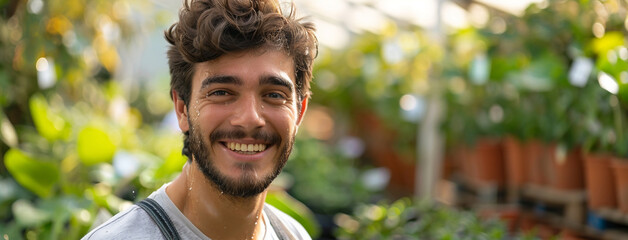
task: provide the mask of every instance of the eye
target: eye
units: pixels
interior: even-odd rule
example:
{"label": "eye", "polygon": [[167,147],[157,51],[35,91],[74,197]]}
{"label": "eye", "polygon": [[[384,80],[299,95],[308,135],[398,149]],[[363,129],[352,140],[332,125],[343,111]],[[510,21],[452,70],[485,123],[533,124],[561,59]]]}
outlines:
{"label": "eye", "polygon": [[287,95],[281,91],[270,91],[265,94],[264,97],[268,103],[272,104],[281,105],[286,104],[287,101],[289,101],[289,99],[288,95]]}
{"label": "eye", "polygon": [[268,93],[267,96],[267,97],[271,98],[282,99],[286,98],[283,95],[283,94],[275,92],[270,92],[272,93]]}
{"label": "eye", "polygon": [[217,96],[226,96],[230,95],[230,93],[224,90],[215,90],[217,91],[212,91],[207,93],[206,96],[206,97]]}

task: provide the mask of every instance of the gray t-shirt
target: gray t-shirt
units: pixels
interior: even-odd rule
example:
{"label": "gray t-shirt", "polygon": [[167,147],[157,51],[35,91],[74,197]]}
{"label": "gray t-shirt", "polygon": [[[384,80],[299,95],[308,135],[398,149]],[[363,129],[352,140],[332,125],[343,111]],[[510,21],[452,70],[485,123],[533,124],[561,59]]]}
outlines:
{"label": "gray t-shirt", "polygon": [[[128,209],[117,214],[107,221],[94,229],[82,238],[82,240],[105,239],[145,239],[149,240],[160,239],[164,239],[160,230],[147,213],[137,205],[134,205]],[[206,236],[197,228],[183,215],[166,194],[165,190],[168,184],[164,184],[161,188],[154,192],[149,196],[161,205],[172,221],[182,239],[201,239],[206,240],[211,239]],[[268,204],[265,204],[263,214],[266,228],[266,232],[264,240],[280,240],[270,223],[268,214],[273,214],[276,216],[295,239],[302,239],[311,240],[311,238],[303,227],[295,220],[291,217]]]}

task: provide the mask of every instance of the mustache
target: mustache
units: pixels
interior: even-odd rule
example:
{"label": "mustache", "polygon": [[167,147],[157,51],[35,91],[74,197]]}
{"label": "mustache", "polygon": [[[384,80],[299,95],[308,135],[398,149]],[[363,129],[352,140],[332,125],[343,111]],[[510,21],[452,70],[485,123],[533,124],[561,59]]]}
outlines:
{"label": "mustache", "polygon": [[210,141],[215,142],[221,139],[241,139],[247,137],[253,138],[254,139],[265,143],[270,145],[277,144],[281,141],[281,137],[277,133],[265,131],[260,130],[256,131],[249,135],[245,131],[238,129],[225,130],[221,130],[217,129],[210,134]]}

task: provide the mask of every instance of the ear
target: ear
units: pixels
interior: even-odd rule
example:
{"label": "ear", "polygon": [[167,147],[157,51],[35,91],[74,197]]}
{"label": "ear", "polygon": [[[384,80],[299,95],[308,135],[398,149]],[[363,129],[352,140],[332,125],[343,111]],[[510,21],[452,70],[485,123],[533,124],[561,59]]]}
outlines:
{"label": "ear", "polygon": [[307,96],[299,103],[300,105],[300,110],[297,121],[297,126],[299,126],[300,125],[302,121],[304,116],[307,109],[308,103],[308,98]]}
{"label": "ear", "polygon": [[172,93],[172,97],[174,104],[175,110],[178,121],[179,126],[182,132],[186,132],[189,130],[188,117],[188,110],[186,105],[184,101],[180,98],[175,90],[172,90],[171,95]]}

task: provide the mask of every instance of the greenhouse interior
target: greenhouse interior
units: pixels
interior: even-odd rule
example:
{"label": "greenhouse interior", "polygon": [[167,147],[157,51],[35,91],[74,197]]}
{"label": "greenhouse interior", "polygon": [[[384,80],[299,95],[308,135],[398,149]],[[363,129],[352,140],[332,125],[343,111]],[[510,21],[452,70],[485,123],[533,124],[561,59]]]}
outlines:
{"label": "greenhouse interior", "polygon": [[[294,6],[298,15],[315,24],[319,51],[314,63],[309,104],[287,164],[268,190],[265,201],[296,219],[313,239],[628,239],[628,0],[317,0],[281,1],[284,8]],[[176,21],[184,0],[0,0],[0,239],[80,239],[99,223],[130,207],[179,175],[188,158],[182,154],[183,141],[171,97],[165,30]]]}

